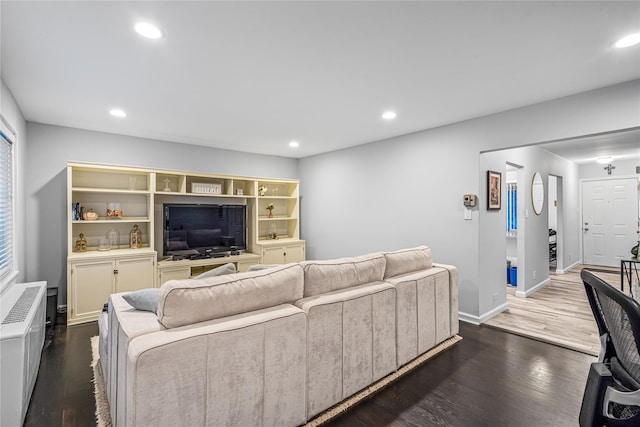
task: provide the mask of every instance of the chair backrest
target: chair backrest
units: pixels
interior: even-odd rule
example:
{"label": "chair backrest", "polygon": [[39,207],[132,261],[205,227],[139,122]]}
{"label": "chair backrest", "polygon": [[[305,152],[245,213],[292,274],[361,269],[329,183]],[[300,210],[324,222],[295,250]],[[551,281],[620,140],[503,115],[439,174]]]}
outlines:
{"label": "chair backrest", "polygon": [[607,334],[607,339],[601,350],[601,359],[606,363],[611,363],[613,369],[623,368],[623,372],[614,372],[614,376],[626,383],[631,387],[637,387],[640,382],[640,305],[637,301],[621,292],[593,274],[585,268],[580,274],[601,336]]}

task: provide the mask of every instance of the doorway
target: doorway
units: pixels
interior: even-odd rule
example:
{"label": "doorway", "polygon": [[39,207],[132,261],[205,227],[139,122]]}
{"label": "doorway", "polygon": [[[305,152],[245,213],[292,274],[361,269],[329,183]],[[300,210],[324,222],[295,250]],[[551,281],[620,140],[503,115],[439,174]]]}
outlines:
{"label": "doorway", "polygon": [[563,179],[561,176],[549,175],[548,186],[548,205],[549,251],[549,264],[550,272],[564,274],[563,248],[564,228],[563,220],[564,216],[563,209]]}
{"label": "doorway", "polygon": [[630,257],[630,250],[637,243],[638,220],[638,195],[636,178],[624,178],[622,179],[594,180],[582,181],[582,218],[583,260],[584,264],[603,266],[619,266],[621,259]]}

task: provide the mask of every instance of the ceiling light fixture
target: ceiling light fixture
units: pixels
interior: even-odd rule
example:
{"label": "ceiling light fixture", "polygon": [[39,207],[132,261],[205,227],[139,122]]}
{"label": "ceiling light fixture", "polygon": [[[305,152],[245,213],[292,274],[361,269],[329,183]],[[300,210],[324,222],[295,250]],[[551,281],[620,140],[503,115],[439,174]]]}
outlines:
{"label": "ceiling light fixture", "polygon": [[613,157],[611,156],[605,156],[601,157],[598,157],[596,160],[597,163],[601,164],[605,164],[609,163],[613,161]]}
{"label": "ceiling light fixture", "polygon": [[289,146],[293,148],[295,148],[299,147],[299,143],[298,142],[294,140],[294,141],[289,142]]}
{"label": "ceiling light fixture", "polygon": [[121,118],[126,117],[126,113],[123,110],[119,109],[111,109],[109,112],[112,116]]}
{"label": "ceiling light fixture", "polygon": [[623,48],[632,46],[637,44],[640,43],[640,33],[635,33],[626,36],[617,41],[614,46],[617,48]]}
{"label": "ceiling light fixture", "polygon": [[134,27],[136,32],[142,36],[148,38],[153,39],[157,39],[162,37],[163,35],[160,29],[153,25],[149,23],[145,22],[139,22]]}
{"label": "ceiling light fixture", "polygon": [[386,120],[392,120],[396,118],[397,116],[397,114],[393,111],[387,111],[382,114],[382,118]]}

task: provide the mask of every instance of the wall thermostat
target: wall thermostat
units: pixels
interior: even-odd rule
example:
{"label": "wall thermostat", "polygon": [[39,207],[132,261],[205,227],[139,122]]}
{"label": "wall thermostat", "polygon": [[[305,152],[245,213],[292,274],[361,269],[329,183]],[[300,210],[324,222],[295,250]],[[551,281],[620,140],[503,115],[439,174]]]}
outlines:
{"label": "wall thermostat", "polygon": [[477,203],[477,196],[473,194],[465,194],[463,197],[463,203],[465,207],[475,207]]}

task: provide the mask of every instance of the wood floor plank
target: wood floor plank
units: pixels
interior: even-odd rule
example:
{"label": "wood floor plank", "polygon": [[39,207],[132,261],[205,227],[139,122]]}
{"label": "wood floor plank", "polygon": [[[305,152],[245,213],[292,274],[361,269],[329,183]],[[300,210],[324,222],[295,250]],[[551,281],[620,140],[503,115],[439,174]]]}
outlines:
{"label": "wood floor plank", "polygon": [[620,290],[620,279],[619,270],[585,265],[577,267],[565,274],[550,273],[550,283],[527,298],[517,297],[515,293],[515,287],[507,286],[507,310],[487,321],[485,325],[530,337],[593,355],[598,355],[600,348],[599,335],[580,275],[583,268],[591,269],[597,276]]}
{"label": "wood floor plank", "polygon": [[[589,367],[597,358],[488,327],[471,325],[463,322],[460,326],[461,341],[330,422],[325,427],[378,427],[471,426],[478,427],[509,426],[576,426]],[[97,333],[97,323],[91,323],[67,327],[64,323],[48,331],[37,380],[24,425],[28,427],[80,427],[95,426],[92,376],[89,364],[91,357],[89,338]]]}

